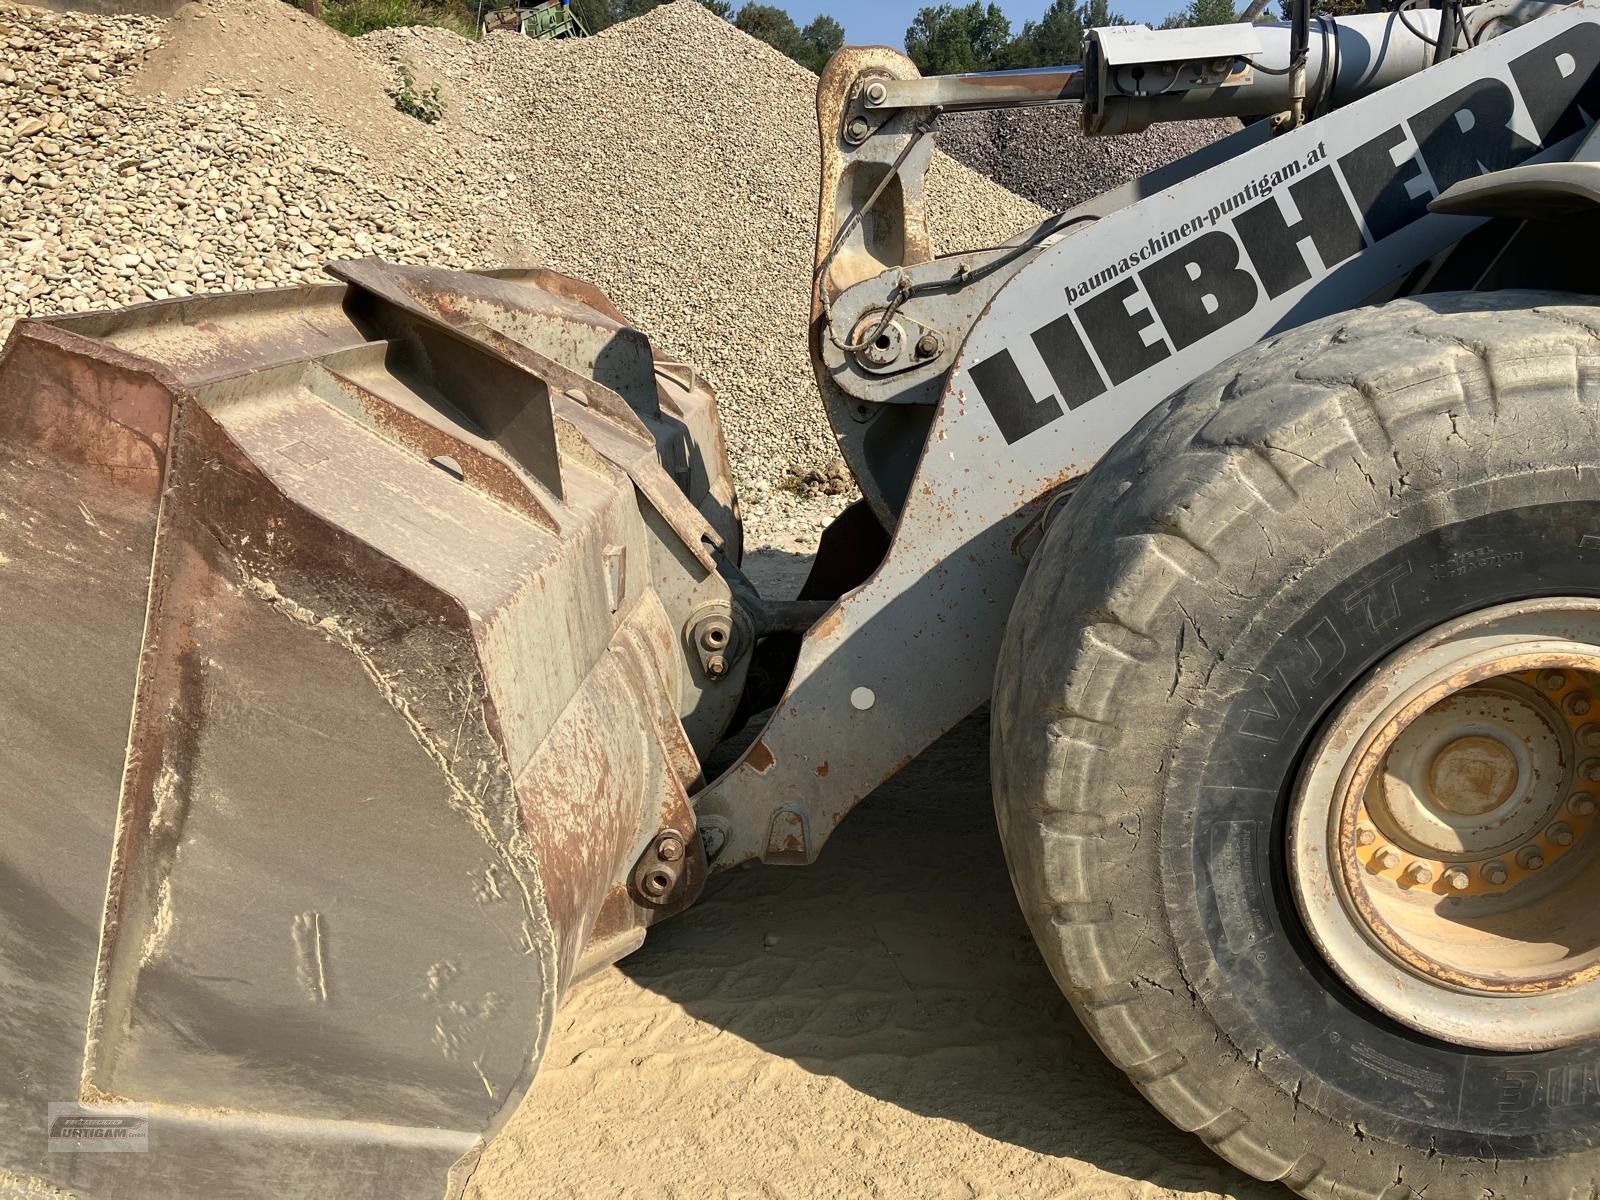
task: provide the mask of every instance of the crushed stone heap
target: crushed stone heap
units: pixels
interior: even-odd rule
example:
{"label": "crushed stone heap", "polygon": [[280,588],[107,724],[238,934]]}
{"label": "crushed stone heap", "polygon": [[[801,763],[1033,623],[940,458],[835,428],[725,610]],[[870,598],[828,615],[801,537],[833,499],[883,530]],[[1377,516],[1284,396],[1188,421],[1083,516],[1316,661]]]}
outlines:
{"label": "crushed stone heap", "polygon": [[[538,263],[590,280],[607,292],[670,355],[696,365],[718,390],[753,538],[814,529],[850,500],[852,489],[796,496],[784,480],[834,476],[836,452],[809,371],[807,332],[818,168],[813,74],[693,3],[673,3],[583,41],[543,43],[499,33],[477,43],[438,28],[390,29],[352,41],[280,0],[202,0],[170,18],[53,13],[0,0],[0,337],[14,319],[219,291],[322,281],[323,262],[371,256],[456,267]],[[929,186],[935,239],[941,251],[998,243],[1043,217],[1042,209],[939,153]],[[403,60],[424,88],[438,82],[447,107],[442,121],[429,125],[398,112],[388,91]],[[1043,151],[1021,157],[969,155],[975,165],[1045,199],[1024,171],[1050,179],[1054,157]],[[1115,142],[1074,146],[1078,159],[1106,158],[1119,180],[1133,168]]]}
{"label": "crushed stone heap", "polygon": [[1139,133],[1089,139],[1081,131],[1079,104],[1064,104],[1036,108],[946,114],[938,120],[936,131],[941,148],[957,160],[1050,211],[1063,211],[1159,168],[1241,128],[1237,119],[1209,119],[1156,125]]}
{"label": "crushed stone heap", "polygon": [[[491,253],[486,238],[456,212],[444,189],[416,176],[408,162],[375,160],[307,96],[291,109],[276,96],[199,83],[176,95],[140,94],[140,70],[166,34],[167,23],[149,17],[73,15],[0,4],[0,334],[19,316],[83,311],[205,292],[282,285],[320,276],[318,265],[329,259],[372,255],[466,266]],[[242,53],[263,25],[279,45],[295,42],[311,55],[346,50],[339,35],[277,0],[253,0],[248,4],[191,5],[171,25],[187,32],[209,26],[226,38],[230,22]],[[380,87],[364,103],[387,104]]]}
{"label": "crushed stone heap", "polygon": [[[443,123],[463,139],[482,138],[509,187],[511,232],[536,231],[556,269],[595,281],[667,351],[699,367],[719,391],[733,463],[752,515],[793,505],[780,486],[788,469],[823,468],[837,453],[817,398],[806,346],[819,174],[814,74],[695,4],[673,2],[586,40],[540,43],[500,33],[475,43],[435,27],[380,31],[357,40],[362,48],[388,62],[408,61],[422,84],[438,83],[448,106]],[[935,239],[946,250],[994,244],[1042,218],[1042,211],[939,154],[930,184]],[[821,501],[837,509],[848,495]]]}

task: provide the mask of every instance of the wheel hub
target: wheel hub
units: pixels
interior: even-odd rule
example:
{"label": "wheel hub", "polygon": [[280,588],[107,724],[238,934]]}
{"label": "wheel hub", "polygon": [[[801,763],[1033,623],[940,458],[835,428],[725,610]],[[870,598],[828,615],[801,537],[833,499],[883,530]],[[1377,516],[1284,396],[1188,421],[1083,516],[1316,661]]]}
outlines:
{"label": "wheel hub", "polygon": [[1324,956],[1352,988],[1405,1025],[1463,1044],[1505,1049],[1566,1044],[1600,1034],[1600,874],[1596,812],[1600,796],[1600,679],[1600,604],[1562,599],[1503,606],[1449,624],[1395,653],[1335,711],[1301,774],[1291,819],[1289,869],[1302,915]]}
{"label": "wheel hub", "polygon": [[1428,800],[1446,813],[1466,817],[1476,817],[1504,805],[1523,781],[1524,771],[1514,748],[1496,737],[1473,734],[1455,738],[1437,751],[1428,764]]}

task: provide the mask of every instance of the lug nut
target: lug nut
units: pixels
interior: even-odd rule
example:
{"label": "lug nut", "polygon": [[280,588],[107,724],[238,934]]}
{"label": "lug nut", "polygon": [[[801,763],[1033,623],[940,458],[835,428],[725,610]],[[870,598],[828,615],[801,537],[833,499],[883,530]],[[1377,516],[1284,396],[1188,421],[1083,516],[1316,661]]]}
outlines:
{"label": "lug nut", "polygon": [[1531,845],[1526,845],[1517,852],[1517,863],[1526,870],[1536,871],[1542,868],[1545,864],[1544,858],[1538,847]]}
{"label": "lug nut", "polygon": [[1555,692],[1561,690],[1566,684],[1566,676],[1559,670],[1548,670],[1541,673],[1539,680],[1540,686],[1549,691]]}
{"label": "lug nut", "polygon": [[1406,874],[1410,882],[1416,885],[1426,885],[1432,882],[1434,876],[1432,871],[1427,865],[1420,863],[1414,863],[1408,870]]}
{"label": "lug nut", "polygon": [[1591,697],[1587,693],[1579,692],[1573,692],[1567,696],[1563,703],[1563,708],[1569,716],[1580,717],[1587,715],[1591,711],[1592,705]]}
{"label": "lug nut", "polygon": [[1547,829],[1546,835],[1553,844],[1563,847],[1570,846],[1575,838],[1570,826],[1564,822],[1556,822]]}
{"label": "lug nut", "polygon": [[1372,858],[1372,862],[1382,870],[1392,870],[1400,866],[1400,855],[1391,847],[1384,847],[1376,852]]}
{"label": "lug nut", "polygon": [[1356,837],[1357,844],[1364,847],[1372,845],[1376,840],[1376,833],[1370,828],[1364,826],[1357,829]]}
{"label": "lug nut", "polygon": [[1600,724],[1586,724],[1578,729],[1576,736],[1578,742],[1586,748],[1593,750],[1600,749]]}
{"label": "lug nut", "polygon": [[1485,864],[1481,869],[1481,873],[1485,881],[1492,886],[1501,886],[1508,880],[1508,872],[1506,866],[1498,860],[1494,860]]}
{"label": "lug nut", "polygon": [[1600,758],[1591,758],[1583,761],[1580,765],[1578,771],[1580,778],[1590,782],[1600,782]]}
{"label": "lug nut", "polygon": [[1567,806],[1570,812],[1577,816],[1584,817],[1593,815],[1596,810],[1596,801],[1586,793],[1577,792],[1570,797]]}
{"label": "lug nut", "polygon": [[1470,885],[1470,876],[1467,871],[1459,867],[1453,867],[1446,870],[1444,874],[1444,881],[1449,888],[1458,891],[1466,890]]}

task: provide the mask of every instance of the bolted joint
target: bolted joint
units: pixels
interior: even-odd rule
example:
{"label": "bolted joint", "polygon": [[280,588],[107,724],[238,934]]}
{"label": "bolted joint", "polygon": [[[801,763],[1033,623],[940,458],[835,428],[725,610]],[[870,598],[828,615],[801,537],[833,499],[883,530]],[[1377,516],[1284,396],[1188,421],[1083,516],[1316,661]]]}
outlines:
{"label": "bolted joint", "polygon": [[634,869],[632,879],[637,900],[649,906],[663,906],[673,901],[682,881],[685,858],[685,844],[682,836],[675,828],[661,831],[640,858]]}
{"label": "bolted joint", "polygon": [[698,660],[703,673],[708,680],[715,682],[730,676],[734,664],[751,640],[741,635],[740,626],[732,610],[726,604],[713,604],[701,608],[691,615],[686,625],[684,635],[690,651]]}

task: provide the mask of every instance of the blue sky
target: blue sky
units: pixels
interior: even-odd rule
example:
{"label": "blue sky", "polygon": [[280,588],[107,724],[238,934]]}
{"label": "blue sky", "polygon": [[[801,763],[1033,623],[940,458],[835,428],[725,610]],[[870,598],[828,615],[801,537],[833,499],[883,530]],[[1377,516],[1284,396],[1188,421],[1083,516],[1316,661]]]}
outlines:
{"label": "blue sky", "polygon": [[[848,41],[855,44],[889,44],[897,47],[902,44],[905,30],[915,15],[930,0],[881,0],[874,2],[849,0],[777,0],[802,26],[819,13],[828,12],[845,26]],[[1112,8],[1135,21],[1154,24],[1184,4],[1184,0],[1114,0]],[[1016,32],[1026,20],[1037,18],[1048,5],[1049,0],[998,0]]]}

